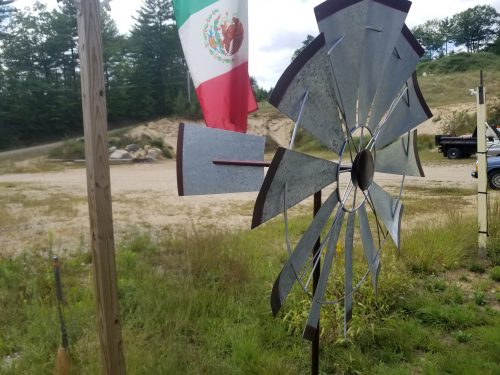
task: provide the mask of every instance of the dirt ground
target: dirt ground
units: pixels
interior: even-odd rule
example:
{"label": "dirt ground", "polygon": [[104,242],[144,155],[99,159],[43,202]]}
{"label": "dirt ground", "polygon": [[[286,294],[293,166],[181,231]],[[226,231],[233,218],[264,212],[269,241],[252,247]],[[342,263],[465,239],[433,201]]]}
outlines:
{"label": "dirt ground", "polygon": [[[178,197],[177,189],[175,161],[169,160],[152,164],[116,165],[111,166],[111,183],[115,236],[118,242],[125,233],[135,230],[147,229],[175,236],[179,234],[214,229],[224,231],[250,228],[253,208],[257,193]],[[71,251],[88,246],[89,228],[85,169],[72,167],[60,172],[5,174],[0,176],[0,256],[20,253],[24,250],[34,251],[49,247],[60,252],[66,250]],[[475,188],[477,182],[469,176],[476,161],[472,158],[460,161],[424,163],[425,178],[406,178],[405,186],[441,186]],[[270,108],[249,116],[249,133],[270,137],[280,146],[287,146],[293,125],[292,121]],[[178,123],[190,122],[180,118],[169,118],[140,124],[128,132],[132,138],[147,135],[154,139],[160,137],[176,152]],[[434,117],[418,127],[419,134],[439,134],[442,122],[456,111],[474,111],[474,104],[467,103],[453,106],[433,108]],[[394,195],[398,192],[400,177],[377,174],[374,180]],[[18,156],[18,150],[0,154],[2,158]],[[311,201],[302,206],[304,212],[308,212]]]}
{"label": "dirt ground", "polygon": [[[153,164],[111,165],[111,188],[113,200],[114,227],[117,241],[132,229],[138,230],[147,229],[172,235],[215,229],[223,231],[250,228],[253,206],[258,192],[217,195],[178,197],[177,190],[175,161],[170,160]],[[84,168],[69,168],[61,172],[10,174],[0,175],[0,191],[6,206],[3,221],[0,221],[0,242],[2,246],[0,255],[7,256],[26,250],[33,251],[50,247],[57,252],[70,251],[87,246],[89,229],[86,189],[86,173]],[[424,166],[426,178],[407,177],[404,185],[466,187],[474,188],[476,181],[469,176],[475,162],[472,158],[465,162],[449,163],[429,163]],[[401,178],[396,176],[376,174],[375,181],[395,194]]]}

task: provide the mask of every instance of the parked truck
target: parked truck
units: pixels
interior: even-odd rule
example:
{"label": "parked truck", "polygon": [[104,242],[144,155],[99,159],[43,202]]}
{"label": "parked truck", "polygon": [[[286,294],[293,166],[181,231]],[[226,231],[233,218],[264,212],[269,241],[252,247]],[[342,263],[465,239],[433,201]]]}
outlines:
{"label": "parked truck", "polygon": [[[467,136],[435,135],[435,143],[438,147],[438,152],[442,153],[444,157],[451,159],[466,158],[477,152],[477,129],[475,129],[473,135]],[[487,138],[487,147],[489,156],[500,156],[500,133],[496,126],[488,125]]]}

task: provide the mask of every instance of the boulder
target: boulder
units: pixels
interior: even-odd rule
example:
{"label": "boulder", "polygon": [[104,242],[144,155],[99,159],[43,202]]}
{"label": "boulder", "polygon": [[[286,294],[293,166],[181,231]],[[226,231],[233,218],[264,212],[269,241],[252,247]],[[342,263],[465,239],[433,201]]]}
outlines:
{"label": "boulder", "polygon": [[159,160],[163,159],[163,155],[161,150],[157,148],[152,147],[147,151],[147,155],[154,160]]}
{"label": "boulder", "polygon": [[130,144],[125,147],[125,149],[126,151],[131,152],[135,152],[139,150],[140,148],[141,147],[136,144]]}
{"label": "boulder", "polygon": [[117,149],[117,147],[115,146],[111,146],[109,149],[109,154],[110,154],[114,153]]}
{"label": "boulder", "polygon": [[142,148],[134,152],[131,152],[131,155],[134,160],[142,160],[146,158],[147,154]]}
{"label": "boulder", "polygon": [[119,150],[115,150],[110,156],[110,159],[116,160],[120,159],[121,160],[126,159],[130,159],[132,158],[130,154],[130,153],[125,150],[117,149]]}

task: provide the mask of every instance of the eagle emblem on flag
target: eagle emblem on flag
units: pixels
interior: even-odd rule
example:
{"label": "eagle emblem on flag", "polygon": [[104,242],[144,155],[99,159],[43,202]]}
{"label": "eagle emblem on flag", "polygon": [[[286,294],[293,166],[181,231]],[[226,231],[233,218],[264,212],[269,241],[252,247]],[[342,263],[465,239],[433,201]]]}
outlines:
{"label": "eagle emblem on flag", "polygon": [[230,15],[228,12],[222,13],[219,9],[214,9],[209,16],[206,23],[203,28],[203,33],[205,42],[205,46],[213,57],[224,63],[232,63],[234,59],[234,55],[238,53],[243,43],[245,36],[245,31],[244,26],[237,14]]}

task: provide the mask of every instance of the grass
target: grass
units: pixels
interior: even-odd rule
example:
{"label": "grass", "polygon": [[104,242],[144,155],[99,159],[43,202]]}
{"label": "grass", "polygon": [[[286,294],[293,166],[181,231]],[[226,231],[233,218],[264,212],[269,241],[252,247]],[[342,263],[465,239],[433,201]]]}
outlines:
{"label": "grass", "polygon": [[[213,231],[192,236],[177,235],[175,239],[157,232],[132,228],[117,244],[118,291],[120,300],[123,338],[128,374],[301,374],[309,372],[309,344],[300,338],[310,304],[299,289],[294,290],[276,319],[271,318],[269,299],[272,284],[287,256],[283,248],[283,229],[280,221],[269,223],[254,231],[229,234]],[[423,225],[404,232],[400,254],[391,245],[384,247],[377,300],[368,282],[363,284],[354,299],[354,315],[347,339],[341,333],[342,309],[338,307],[323,307],[321,373],[357,374],[470,373],[493,374],[500,372],[500,325],[498,280],[491,276],[499,271],[476,258],[476,219],[454,210],[432,225]],[[60,342],[50,259],[54,251],[50,245],[36,252],[0,260],[0,374],[48,374],[53,372],[55,353]],[[86,250],[79,249],[61,257],[63,288],[67,303],[64,309],[70,341],[71,357],[79,374],[99,374],[99,351],[95,325],[95,311],[91,258]],[[455,190],[435,191],[424,188],[412,188],[412,194],[457,197]],[[300,215],[292,220],[291,227],[295,233],[303,231],[310,219]],[[474,264],[485,264],[485,274],[470,272]],[[362,269],[360,249],[356,248],[356,273]],[[500,218],[495,216],[492,225],[500,225]]]}

